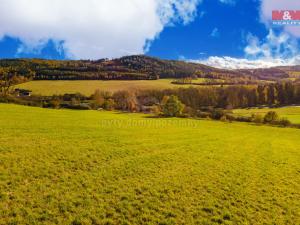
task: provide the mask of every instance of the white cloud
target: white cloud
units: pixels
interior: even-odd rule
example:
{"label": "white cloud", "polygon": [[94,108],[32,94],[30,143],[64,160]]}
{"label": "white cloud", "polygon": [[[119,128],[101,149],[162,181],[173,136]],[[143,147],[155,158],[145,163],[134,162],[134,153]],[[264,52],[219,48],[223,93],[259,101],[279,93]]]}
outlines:
{"label": "white cloud", "polygon": [[269,33],[265,39],[266,40],[261,41],[255,36],[251,34],[248,34],[247,39],[248,43],[244,50],[245,54],[245,58],[235,58],[227,56],[223,57],[212,56],[206,59],[198,60],[191,60],[191,61],[204,64],[215,67],[219,68],[232,69],[239,69],[266,68],[278,66],[296,65],[300,65],[300,57],[298,44],[295,38],[288,34],[283,32],[279,34],[275,34],[273,30],[269,30]]}
{"label": "white cloud", "polygon": [[220,2],[225,4],[234,5],[236,2],[236,0],[219,0]]}
{"label": "white cloud", "polygon": [[271,29],[270,28],[269,32],[264,41],[259,41],[259,39],[251,34],[249,34],[247,38],[248,42],[248,44],[245,49],[246,57],[255,58],[261,58],[268,59],[277,58],[281,58],[285,59],[293,57],[299,54],[299,50],[298,43],[296,39],[290,35],[284,32],[278,34],[278,35]]}
{"label": "white cloud", "polygon": [[210,35],[211,37],[215,37],[215,38],[220,36],[220,33],[218,28],[214,28],[211,33]]}
{"label": "white cloud", "polygon": [[19,49],[19,52],[25,51],[38,51],[51,39],[56,43],[63,41],[62,45],[68,57],[77,59],[82,58],[89,58],[93,59],[105,57],[117,57],[129,54],[139,54],[144,53],[145,49],[150,42],[156,38],[165,26],[179,22],[185,24],[189,24],[194,19],[197,14],[197,6],[202,0],[75,0],[0,0],[0,38],[6,35],[20,39],[23,44]]}
{"label": "white cloud", "polygon": [[249,55],[256,55],[260,53],[261,51],[261,49],[259,47],[259,39],[255,36],[253,36],[250,32],[247,36],[248,45],[247,45],[245,49],[244,49],[246,54]]}
{"label": "white cloud", "polygon": [[198,15],[199,18],[203,18],[207,13],[206,11],[201,11]]}
{"label": "white cloud", "polygon": [[227,57],[229,56],[222,57],[212,56],[207,59],[203,60],[189,60],[192,62],[199,63],[223,69],[246,69],[263,68],[267,68],[279,66],[295,65],[299,65],[300,63],[300,56],[296,56],[288,59],[277,58],[263,59],[258,59],[252,60],[243,58],[239,58]]}

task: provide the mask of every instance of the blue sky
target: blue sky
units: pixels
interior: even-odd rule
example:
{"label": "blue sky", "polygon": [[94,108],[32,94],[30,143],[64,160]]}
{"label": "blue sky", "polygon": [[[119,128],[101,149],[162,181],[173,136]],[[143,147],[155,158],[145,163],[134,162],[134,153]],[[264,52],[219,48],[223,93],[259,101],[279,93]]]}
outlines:
{"label": "blue sky", "polygon": [[160,56],[166,58],[176,59],[182,57],[192,59],[196,59],[200,57],[215,56],[221,56],[244,57],[244,48],[246,44],[246,36],[249,32],[254,34],[260,38],[263,38],[267,35],[268,31],[264,25],[259,20],[259,2],[251,0],[236,1],[236,4],[224,4],[216,0],[211,0],[209,1],[205,1],[200,5],[198,7],[199,15],[193,22],[186,26],[180,26],[168,27],[161,33],[159,38],[155,41],[153,43],[148,54],[155,56]]}
{"label": "blue sky", "polygon": [[[96,5],[89,4],[92,0],[78,0],[78,8],[74,2],[67,13],[59,9],[67,7],[71,0],[40,0],[37,5],[37,0],[29,0],[29,13],[12,18],[6,11],[18,11],[20,6],[18,0],[4,0],[0,11],[0,30],[0,58],[43,58],[52,59],[111,58],[134,54],[142,54],[169,59],[179,59],[193,61],[221,67],[233,67],[237,65],[266,66],[270,65],[295,64],[300,60],[298,49],[300,27],[294,28],[290,30],[285,27],[274,27],[270,26],[268,14],[272,11],[270,7],[277,4],[285,9],[280,0],[152,0],[126,0],[123,7],[128,9],[129,13],[118,10],[114,11],[117,5],[121,8],[120,2],[113,0],[102,0]],[[287,0],[286,7],[295,6],[300,6],[295,0]],[[48,11],[55,11],[48,15]]]}

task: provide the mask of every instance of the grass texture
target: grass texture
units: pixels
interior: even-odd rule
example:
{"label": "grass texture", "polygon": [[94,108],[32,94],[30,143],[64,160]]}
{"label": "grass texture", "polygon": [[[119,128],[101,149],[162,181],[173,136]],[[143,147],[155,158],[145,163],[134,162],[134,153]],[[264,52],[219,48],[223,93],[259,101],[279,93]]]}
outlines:
{"label": "grass texture", "polygon": [[228,123],[204,120],[178,119],[155,119],[139,114],[127,114],[112,112],[54,110],[5,104],[0,105],[0,224],[162,224],[300,224],[300,130],[294,129],[252,125],[244,123]]}

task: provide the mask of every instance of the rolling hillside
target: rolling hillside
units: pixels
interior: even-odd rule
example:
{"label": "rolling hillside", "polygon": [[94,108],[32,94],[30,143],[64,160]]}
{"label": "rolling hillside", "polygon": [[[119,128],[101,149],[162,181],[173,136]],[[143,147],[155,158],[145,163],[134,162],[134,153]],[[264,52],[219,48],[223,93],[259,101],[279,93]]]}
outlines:
{"label": "rolling hillside", "polygon": [[253,82],[254,78],[247,74],[239,71],[224,70],[211,67],[200,64],[171,60],[164,60],[146,56],[139,55],[135,56],[130,56],[112,60],[104,59],[93,61],[82,60],[78,61],[63,60],[63,61],[32,59],[22,59],[0,60],[0,67],[10,68],[13,74],[21,75],[36,80],[153,80],[161,78],[180,78],[185,77],[223,79],[221,80],[234,81]]}
{"label": "rolling hillside", "polygon": [[300,78],[300,66],[295,66],[266,68],[231,70],[220,69],[200,64],[173,60],[165,60],[142,55],[134,55],[111,60],[107,59],[102,59],[94,61],[86,60],[53,60],[31,59],[6,59],[0,60],[0,68],[8,68],[10,72],[11,76],[16,75],[23,76],[30,80],[120,80],[153,80],[171,78],[171,79],[186,78],[202,78],[215,80],[217,84],[220,81],[232,84],[255,84],[276,81],[288,81],[299,82]]}

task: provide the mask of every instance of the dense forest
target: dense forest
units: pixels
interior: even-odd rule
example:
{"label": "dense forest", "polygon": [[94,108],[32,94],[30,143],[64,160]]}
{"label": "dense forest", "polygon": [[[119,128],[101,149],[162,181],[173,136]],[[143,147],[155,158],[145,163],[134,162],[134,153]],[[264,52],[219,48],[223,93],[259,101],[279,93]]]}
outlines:
{"label": "dense forest", "polygon": [[264,80],[276,81],[284,79],[294,78],[294,81],[298,79],[300,68],[296,67],[263,69],[249,70],[229,70],[219,69],[200,64],[171,60],[166,60],[140,55],[130,56],[110,60],[108,59],[102,59],[94,61],[86,60],[64,60],[60,61],[54,60],[30,59],[8,59],[0,60],[0,68],[9,68],[11,74],[15,74],[29,79],[40,80],[150,80],[164,78],[174,78],[174,79],[190,77],[191,78],[199,78],[220,79],[226,82],[244,84],[252,83]]}

